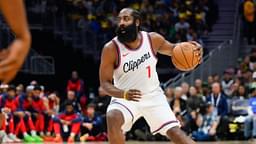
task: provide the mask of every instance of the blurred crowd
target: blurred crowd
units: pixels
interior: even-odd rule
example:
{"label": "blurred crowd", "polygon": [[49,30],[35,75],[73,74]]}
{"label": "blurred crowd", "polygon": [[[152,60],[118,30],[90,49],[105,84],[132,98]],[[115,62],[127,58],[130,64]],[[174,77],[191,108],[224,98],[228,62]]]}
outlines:
{"label": "blurred crowd", "polygon": [[105,141],[107,138],[106,132],[105,115],[107,106],[111,98],[106,96],[100,87],[99,90],[99,96],[96,97],[95,94],[90,93],[90,95],[86,96],[84,91],[85,87],[83,80],[79,78],[78,73],[74,70],[70,79],[67,83],[67,87],[65,92],[66,96],[59,96],[59,92],[50,92],[45,90],[44,86],[40,85],[37,81],[33,81],[26,87],[22,84],[17,86],[11,85],[0,85],[0,107],[2,112],[1,117],[4,119],[1,123],[0,134],[3,138],[3,142],[22,142],[21,138],[25,142],[60,142],[67,141],[68,143],[72,143],[76,141]]}
{"label": "blurred crowd", "polygon": [[226,69],[221,76],[216,74],[208,76],[208,81],[203,81],[200,79],[196,79],[194,83],[190,85],[184,81],[180,86],[173,88],[170,87],[166,89],[166,94],[171,107],[182,124],[182,128],[196,140],[201,141],[224,139],[245,139],[256,138],[256,119],[255,121],[256,106],[256,49],[252,49],[251,53],[243,58],[240,58],[236,67]]}
{"label": "blurred crowd", "polygon": [[240,13],[242,20],[243,36],[247,39],[247,43],[250,45],[251,44],[256,44],[256,17],[255,19],[256,13],[256,1],[254,0],[241,0],[240,7]]}
{"label": "blurred crowd", "polygon": [[[50,92],[46,90],[44,86],[40,85],[37,81],[33,81],[26,87],[21,84],[15,87],[14,85],[0,85],[0,106],[4,120],[1,127],[0,134],[3,138],[3,142],[18,142],[22,139],[27,142],[40,142],[44,141],[59,142],[66,141],[70,143],[77,141],[103,141],[107,140],[106,127],[106,110],[111,98],[107,96],[103,89],[99,86],[97,94],[91,91],[87,92],[84,82],[79,76],[77,71],[73,71],[70,78],[67,82],[67,86],[65,92],[66,96],[60,96],[58,92]],[[209,75],[207,80],[196,79],[192,85],[184,82],[179,86],[175,87],[167,87],[165,90],[166,98],[177,118],[181,123],[181,128],[194,139],[198,141],[204,141],[230,139],[245,139],[256,138],[256,63],[256,49],[252,49],[251,54],[239,59],[236,67],[228,68],[220,75],[217,74]],[[134,140],[168,140],[164,137],[159,135],[152,135],[148,126],[142,117],[136,122],[131,131],[127,133],[126,138]]]}
{"label": "blurred crowd", "polygon": [[97,34],[105,34],[108,40],[112,38],[115,30],[116,20],[118,13],[122,8],[126,7],[130,7],[140,11],[142,15],[142,29],[148,31],[154,31],[158,32],[164,36],[168,40],[174,42],[178,42],[190,40],[195,40],[203,43],[201,37],[202,36],[206,36],[211,29],[213,24],[215,23],[218,17],[218,8],[213,0],[125,0],[106,0],[102,1],[96,0],[66,0],[66,5],[69,10],[68,16],[72,19],[78,21],[79,28],[84,29],[90,29]]}
{"label": "blurred crowd", "polygon": [[214,0],[65,0],[60,2],[48,0],[38,0],[36,1],[26,1],[29,13],[29,17],[30,23],[34,23],[35,21],[39,21],[40,25],[53,22],[52,21],[54,15],[55,19],[61,23],[65,21],[67,28],[74,27],[74,22],[76,30],[84,33],[88,31],[97,36],[97,41],[102,44],[114,37],[115,35],[116,17],[121,9],[125,7],[130,7],[140,11],[142,15],[142,30],[159,32],[168,40],[172,42],[178,42],[190,40],[195,40],[203,44],[202,37],[207,35],[212,29],[213,24],[218,20],[218,7]]}

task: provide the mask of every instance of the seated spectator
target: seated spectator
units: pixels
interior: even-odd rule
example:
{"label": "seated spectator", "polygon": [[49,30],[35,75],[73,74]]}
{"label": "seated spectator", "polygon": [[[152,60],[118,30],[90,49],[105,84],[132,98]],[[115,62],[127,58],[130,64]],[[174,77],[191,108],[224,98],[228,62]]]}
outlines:
{"label": "seated spectator", "polygon": [[[67,101],[71,102],[73,106],[75,111],[78,112],[82,111],[81,110],[81,107],[77,100],[77,98],[75,94],[75,91],[69,90],[68,89],[67,95],[67,99],[63,102]],[[64,111],[65,109],[65,105],[62,105],[61,107],[61,111]]]}
{"label": "seated spectator", "polygon": [[232,99],[238,99],[243,100],[247,98],[248,97],[247,94],[246,89],[244,85],[240,85],[238,88],[237,92],[234,93]]}
{"label": "seated spectator", "polygon": [[228,106],[226,97],[221,91],[221,87],[219,82],[216,82],[212,84],[212,93],[206,98],[207,102],[211,102],[213,104],[214,108],[214,112],[218,117],[220,121],[219,125],[218,126],[218,134],[220,134],[220,137],[225,137],[227,133],[228,129],[228,120],[227,116],[228,110]]}
{"label": "seated spectator", "polygon": [[232,72],[231,74],[230,70],[225,70],[224,72],[223,81],[222,79],[221,84],[224,94],[228,96],[231,96],[232,92],[231,91],[231,87],[234,82],[234,80],[232,78]]}
{"label": "seated spectator", "polygon": [[184,13],[180,13],[179,16],[179,23],[178,21],[175,25],[175,28],[176,32],[182,31],[183,30],[187,32],[190,26],[191,25],[187,22],[186,21],[186,14]]}
{"label": "seated spectator", "polygon": [[18,96],[21,95],[25,94],[24,93],[24,85],[23,84],[19,84],[16,88],[16,92]]}
{"label": "seated spectator", "polygon": [[207,25],[206,26],[204,19],[203,20],[204,15],[203,17],[204,13],[203,15],[200,11],[200,13],[196,13],[195,16],[195,21],[194,25],[196,33],[197,34],[202,35],[206,35],[208,34],[208,30]]}
{"label": "seated spectator", "polygon": [[214,106],[209,101],[206,106],[206,113],[197,117],[196,123],[198,127],[198,130],[193,132],[191,137],[197,141],[206,141],[213,140],[213,139],[216,134],[217,124],[218,126],[218,121],[216,115],[214,113]]}
{"label": "seated spectator", "polygon": [[87,107],[86,115],[85,112],[82,117],[81,131],[82,135],[80,138],[80,139],[82,142],[87,140],[91,140],[92,141],[97,140],[97,136],[102,133],[103,121],[102,117],[95,112],[95,108],[97,106],[94,104],[89,104]]}
{"label": "seated spectator", "polygon": [[198,114],[200,110],[200,108],[203,104],[204,101],[203,100],[201,96],[199,95],[198,94],[195,87],[191,86],[189,91],[190,95],[190,96],[187,101],[187,108],[189,116],[189,121],[188,126],[192,132],[193,131],[197,129],[196,120]]}
{"label": "seated spectator", "polygon": [[70,80],[68,80],[67,87],[67,91],[71,90],[75,92],[76,95],[79,99],[83,94],[84,96],[84,82],[83,80],[79,78],[77,71],[73,71],[72,74],[72,76]]}
{"label": "seated spectator", "polygon": [[242,18],[244,22],[244,36],[247,38],[248,44],[253,44],[253,41],[252,41],[254,38],[254,43],[256,43],[256,30],[255,26],[256,22],[255,15],[256,10],[255,9],[255,5],[253,1],[254,0],[246,0],[241,4],[240,8],[241,7],[240,9],[242,13]]}
{"label": "seated spectator", "polygon": [[213,76],[211,74],[209,77],[208,75],[207,84],[209,85],[213,85],[211,84],[215,81],[213,81]]}
{"label": "seated spectator", "polygon": [[220,82],[220,76],[217,74],[213,74],[213,81],[216,82]]}
{"label": "seated spectator", "polygon": [[[33,100],[34,90],[34,86],[31,85],[26,88],[26,94],[24,95],[19,95],[17,98],[18,107],[20,115],[21,115],[24,117],[24,127],[23,124],[20,126],[20,128],[23,133],[24,138],[25,142],[42,142],[42,138],[37,135],[37,133],[36,129],[34,125],[34,123],[31,117],[31,112],[35,110],[33,110],[33,104],[32,106]],[[31,133],[31,136],[26,133],[29,132]],[[26,125],[28,125],[28,128],[25,126]],[[43,104],[44,103],[40,104],[43,105]],[[37,106],[40,107],[40,105]]]}
{"label": "seated spectator", "polygon": [[165,90],[165,94],[167,98],[168,103],[170,103],[174,98],[174,89],[171,87],[167,87]]}
{"label": "seated spectator", "polygon": [[106,111],[111,99],[111,97],[107,96],[107,94],[104,89],[100,86],[98,89],[98,97],[96,97],[96,99],[92,102],[96,104],[96,111],[100,113],[101,115],[105,115],[106,113]]}
{"label": "seated spectator", "polygon": [[[61,113],[58,115],[54,116],[53,120],[54,122],[54,131],[56,135],[56,136],[53,141],[56,142],[61,142],[63,141],[63,137],[65,133],[70,132],[69,136],[68,137],[68,142],[72,142],[71,143],[75,141],[75,136],[77,136],[80,130],[81,121],[81,117],[80,114],[76,113],[73,106],[71,102],[67,101],[66,103],[65,101],[65,111]],[[69,130],[70,129],[72,130]]]}
{"label": "seated spectator", "polygon": [[[7,93],[6,93],[2,95],[1,94],[0,105],[1,110],[4,115],[5,119],[2,124],[1,132],[3,133],[3,141],[4,143],[13,142],[21,142],[21,140],[17,138],[15,130],[15,128],[17,128],[17,125],[22,125],[24,126],[23,117],[19,117],[19,113],[17,110],[18,107],[17,102],[15,99],[16,95],[16,90],[15,86],[10,85],[7,89]],[[9,132],[9,134],[8,135],[5,133]],[[15,123],[19,123],[15,126]],[[18,121],[16,121],[17,120],[18,118]],[[7,128],[8,125],[8,130]],[[14,123],[14,119],[15,121]]]}
{"label": "seated spectator", "polygon": [[202,82],[202,80],[200,79],[196,79],[194,83],[194,85],[198,93],[198,94],[203,95],[203,90],[202,85],[203,87]]}
{"label": "seated spectator", "polygon": [[182,99],[187,100],[190,95],[189,94],[189,84],[185,82],[184,81],[181,85],[182,90],[183,92]]}
{"label": "seated spectator", "polygon": [[44,137],[44,141],[51,141],[52,139],[51,134],[53,131],[53,122],[52,117],[58,114],[60,106],[60,101],[59,97],[58,97],[56,92],[49,94],[49,96],[47,98],[47,103],[46,108],[48,112],[48,116],[47,114],[45,118],[46,120],[46,129],[47,133],[46,131],[46,136]]}
{"label": "seated spectator", "polygon": [[256,72],[253,72],[252,78],[252,82],[250,82],[249,87],[250,88],[256,88]]}
{"label": "seated spectator", "polygon": [[252,88],[251,91],[251,98],[249,100],[249,104],[250,108],[248,112],[249,112],[249,114],[246,119],[245,122],[244,137],[247,139],[252,138],[250,137],[256,138],[256,114],[255,116],[256,112],[256,88]]}
{"label": "seated spectator", "polygon": [[[27,124],[32,136],[32,140],[31,138],[28,138],[28,141],[37,142],[42,142],[45,135],[44,133],[45,123],[45,118],[48,114],[49,111],[46,108],[44,100],[42,96],[42,87],[38,85],[33,85],[35,86],[28,86],[26,95],[22,95],[18,98],[19,106],[20,110],[21,110],[24,112],[25,124]],[[40,135],[39,137],[37,134],[38,132]]]}
{"label": "seated spectator", "polygon": [[216,114],[219,116],[223,116],[227,115],[228,110],[227,106],[227,102],[226,97],[221,91],[221,88],[220,83],[216,82],[212,84],[212,93],[206,98],[207,102],[211,102],[213,105],[215,109]]}
{"label": "seated spectator", "polygon": [[176,87],[174,93],[174,98],[170,103],[171,108],[179,121],[181,122],[181,125],[184,129],[185,127],[185,123],[184,116],[185,116],[187,112],[186,107],[187,109],[186,101],[180,97],[183,95],[182,88],[180,87]]}
{"label": "seated spectator", "polygon": [[31,129],[33,129],[37,132],[40,133],[40,136],[44,136],[45,117],[45,114],[47,114],[47,110],[44,103],[42,96],[41,98],[40,96],[42,92],[42,90],[41,86],[37,85],[35,86],[34,86],[32,99],[31,104],[31,109],[27,109],[27,110],[30,114],[31,117],[33,121],[33,124],[29,125],[31,126]]}

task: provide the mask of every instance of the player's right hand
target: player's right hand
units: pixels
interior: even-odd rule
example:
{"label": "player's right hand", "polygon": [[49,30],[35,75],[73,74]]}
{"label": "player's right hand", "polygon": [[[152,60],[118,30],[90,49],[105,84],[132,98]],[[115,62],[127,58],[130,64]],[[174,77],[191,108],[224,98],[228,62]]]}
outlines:
{"label": "player's right hand", "polygon": [[126,100],[133,101],[134,101],[138,102],[139,100],[140,98],[141,100],[141,91],[134,89],[130,89],[129,91],[128,89],[126,96],[127,94],[126,99]]}

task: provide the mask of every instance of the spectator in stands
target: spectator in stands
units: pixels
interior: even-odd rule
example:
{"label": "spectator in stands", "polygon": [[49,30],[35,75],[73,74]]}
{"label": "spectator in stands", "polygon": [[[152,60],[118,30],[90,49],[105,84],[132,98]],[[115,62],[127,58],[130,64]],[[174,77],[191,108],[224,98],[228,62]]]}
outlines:
{"label": "spectator in stands", "polygon": [[19,84],[16,88],[16,92],[18,96],[21,95],[25,94],[24,93],[24,85],[23,84]]}
{"label": "spectator in stands", "polygon": [[188,94],[190,94],[189,91],[189,84],[185,82],[184,81],[181,85],[183,96],[182,94],[182,99],[187,100],[190,95]]}
{"label": "spectator in stands", "polygon": [[220,82],[220,76],[217,74],[213,74],[213,81],[216,82]]}
{"label": "spectator in stands", "polygon": [[196,120],[198,114],[200,110],[200,108],[203,104],[204,102],[202,98],[202,96],[198,95],[196,88],[193,86],[191,86],[189,90],[190,96],[187,101],[187,109],[189,116],[189,124],[188,122],[190,130],[191,131],[195,131],[197,129]]}
{"label": "spectator in stands", "polygon": [[75,93],[77,97],[78,98],[79,98],[84,95],[84,81],[81,79],[80,79],[78,74],[77,71],[73,71],[72,73],[72,77],[71,78],[68,82],[67,87],[67,91],[70,90],[75,91]]}
{"label": "spectator in stands", "polygon": [[184,99],[183,100],[181,96],[183,95],[183,92],[181,87],[176,87],[174,93],[174,98],[170,103],[171,108],[176,116],[177,118],[178,119],[179,119],[183,128],[185,128],[185,121],[184,117],[187,113],[187,108],[186,110],[187,106],[186,101]]}
{"label": "spectator in stands", "polygon": [[219,82],[216,82],[212,84],[212,93],[206,98],[207,102],[211,102],[213,104],[214,108],[214,113],[218,116],[220,121],[218,127],[218,134],[219,132],[221,137],[222,137],[226,136],[228,127],[228,118],[227,120],[228,106],[226,97],[221,91],[221,86]]}
{"label": "spectator in stands", "polygon": [[252,78],[252,82],[249,84],[249,88],[256,88],[256,72],[253,72]]}
{"label": "spectator in stands", "polygon": [[221,88],[220,83],[216,82],[215,81],[212,85],[212,92],[207,98],[207,102],[211,102],[214,106],[216,112],[218,116],[223,116],[227,115],[227,111],[228,112],[226,96],[221,92]]}
{"label": "spectator in stands", "polygon": [[212,85],[213,81],[214,83],[213,76],[211,74],[209,77],[208,75],[207,83],[208,85]]}
{"label": "spectator in stands", "polygon": [[[256,138],[256,114],[255,116],[256,112],[256,88],[253,88],[249,91],[251,91],[251,98],[249,100],[249,104],[250,108],[249,110],[249,114],[245,121],[244,137],[247,139],[249,139],[251,137]],[[254,127],[251,127],[252,126]]]}
{"label": "spectator in stands", "polygon": [[[23,117],[19,117],[18,106],[16,99],[15,101],[16,95],[16,87],[12,85],[8,85],[10,86],[7,89],[7,93],[1,95],[0,100],[0,107],[2,112],[5,116],[6,122],[4,119],[2,126],[2,133],[4,133],[3,141],[4,143],[13,142],[21,142],[21,140],[16,137],[15,129],[17,126],[15,127],[14,118],[16,120],[18,119],[18,121],[15,121],[16,122],[20,125],[23,124],[24,127]],[[7,129],[9,133],[10,134],[6,135],[7,131]],[[8,130],[7,128],[8,125]]]}
{"label": "spectator in stands", "polygon": [[202,80],[200,79],[196,79],[194,85],[197,90],[197,92],[201,95],[203,95]]}
{"label": "spectator in stands", "polygon": [[[21,124],[20,128],[23,133],[24,138],[25,142],[42,142],[42,138],[37,135],[37,132],[33,121],[31,116],[31,112],[35,111],[34,110],[32,102],[33,104],[34,87],[36,86],[28,85],[26,89],[26,94],[24,95],[19,95],[17,99],[19,112],[24,117],[24,121],[25,125],[23,126],[23,124]],[[29,133],[26,132],[30,132],[31,136],[27,134]],[[27,126],[28,124],[28,128],[25,127],[26,124]],[[40,104],[43,105],[43,103]],[[40,107],[39,104],[38,106]]]}
{"label": "spectator in stands", "polygon": [[[75,94],[75,91],[71,90],[68,90],[67,95],[67,99],[63,102],[65,103],[67,101],[71,102],[73,106],[75,111],[78,112],[82,111],[81,110],[81,107],[77,100],[77,98]],[[61,111],[64,111],[65,109],[65,105],[63,105],[62,104]]]}
{"label": "spectator in stands", "polygon": [[33,124],[30,125],[30,128],[34,130],[39,133],[40,133],[40,136],[44,136],[45,117],[45,116],[47,113],[47,109],[46,109],[44,101],[42,97],[39,96],[42,94],[42,90],[41,86],[37,85],[35,85],[33,90],[33,94],[31,104],[31,109],[27,110],[30,112],[32,120],[33,120]]}
{"label": "spectator in stands", "polygon": [[171,87],[167,87],[165,90],[165,94],[167,98],[168,103],[170,103],[174,98],[174,89]]}
{"label": "spectator in stands", "polygon": [[97,136],[101,133],[102,133],[103,121],[102,117],[95,112],[96,105],[91,103],[87,106],[87,110],[86,113],[83,114],[82,119],[81,130],[82,136],[80,137],[80,141],[85,142],[83,141],[90,140],[92,141],[97,140]]}
{"label": "spectator in stands", "polygon": [[7,92],[8,85],[6,84],[1,84],[0,87],[0,94],[3,94]]}
{"label": "spectator in stands", "polygon": [[239,90],[239,85],[240,87],[239,83],[236,82],[232,84],[229,91],[230,97],[232,100],[235,96],[236,98],[239,94],[238,92]]}
{"label": "spectator in stands", "polygon": [[179,16],[179,23],[178,21],[175,25],[175,28],[176,32],[180,32],[183,31],[187,32],[190,27],[190,25],[187,21],[186,23],[186,14],[184,13],[180,13]]}
{"label": "spectator in stands", "polygon": [[197,141],[206,141],[213,140],[215,135],[216,135],[216,132],[218,124],[218,120],[215,114],[214,113],[214,107],[212,103],[210,102],[209,101],[206,105],[206,113],[197,117],[196,123],[198,127],[198,130],[193,132],[192,134],[192,138],[193,138]]}
{"label": "spectator in stands", "polygon": [[248,71],[250,68],[250,56],[245,56],[241,63],[240,63],[238,72],[239,74],[240,77],[241,75],[241,73],[245,71]]}
{"label": "spectator in stands", "polygon": [[107,96],[106,92],[105,92],[101,86],[98,88],[98,97],[96,97],[95,101],[92,102],[95,104],[96,104],[96,111],[103,115],[107,114],[106,113],[107,108],[110,102],[111,98]]}
{"label": "spectator in stands", "polygon": [[205,101],[206,101],[206,97],[210,94],[210,89],[212,88],[210,88],[208,83],[206,82],[205,81],[202,85],[202,92],[203,90],[202,94],[198,93],[201,97],[202,95],[202,99]]}
{"label": "spectator in stands", "polygon": [[240,9],[241,13],[242,11],[242,18],[244,22],[244,36],[247,38],[248,44],[253,44],[252,40],[254,39],[254,43],[256,44],[256,20],[255,15],[256,17],[255,13],[256,13],[254,1],[252,0],[243,0],[245,1],[241,4]]}
{"label": "spectator in stands", "polygon": [[36,80],[32,80],[30,83],[31,86],[35,86],[39,84],[38,83]]}
{"label": "spectator in stands", "polygon": [[[62,136],[64,136],[64,133],[70,132],[68,139],[69,144],[70,143],[73,143],[75,140],[75,136],[77,136],[80,130],[81,121],[81,117],[80,114],[76,113],[75,111],[72,103],[68,101],[66,101],[65,104],[65,111],[57,115],[53,118],[54,124],[54,131],[56,135],[56,136],[53,141],[58,143],[63,141]],[[69,130],[70,129],[72,130]]]}
{"label": "spectator in stands", "polygon": [[195,28],[196,34],[203,35],[207,35],[208,33],[208,29],[204,19],[205,19],[204,17],[205,13],[201,10],[198,10],[196,14],[195,12],[195,23],[193,25]]}
{"label": "spectator in stands", "polygon": [[58,93],[56,92],[49,94],[46,108],[48,112],[48,116],[47,114],[45,118],[46,120],[46,136],[44,136],[44,141],[51,141],[52,139],[51,134],[53,131],[53,121],[52,117],[58,114],[60,107],[60,100],[58,96]]}
{"label": "spectator in stands", "polygon": [[233,86],[234,81],[232,77],[232,75],[231,71],[227,69],[227,70],[224,71],[223,81],[222,79],[221,84],[221,86],[225,95],[227,96],[231,96],[232,93],[231,88],[232,84]]}

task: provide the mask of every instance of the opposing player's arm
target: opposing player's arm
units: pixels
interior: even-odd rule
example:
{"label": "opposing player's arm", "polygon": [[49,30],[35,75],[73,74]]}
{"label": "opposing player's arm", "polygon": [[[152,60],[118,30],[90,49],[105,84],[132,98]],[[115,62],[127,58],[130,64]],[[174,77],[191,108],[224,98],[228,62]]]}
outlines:
{"label": "opposing player's arm", "polygon": [[165,38],[159,34],[155,32],[150,32],[149,34],[152,42],[152,46],[155,52],[155,53],[159,53],[164,55],[171,56],[172,54],[173,49],[175,46],[175,44],[168,42],[170,41],[165,40]]}
{"label": "opposing player's arm", "polygon": [[[17,39],[21,39],[29,45],[30,43],[30,38],[31,40],[30,33],[28,27],[25,11],[23,2],[25,1],[21,0],[14,0],[8,1],[4,0],[0,0],[0,9],[4,16],[8,24],[12,30],[15,34],[15,36]],[[29,48],[30,47],[26,47],[26,49],[24,47],[24,51]]]}
{"label": "opposing player's arm", "polygon": [[29,51],[31,43],[31,37],[28,26],[24,7],[23,0],[0,0],[0,9],[4,16],[7,22],[11,29],[15,34],[15,39],[9,46],[7,50],[8,52],[3,54],[2,52],[1,54],[0,69],[0,79],[3,83],[7,83],[14,78],[19,69],[22,65]]}
{"label": "opposing player's arm", "polygon": [[115,63],[117,58],[116,53],[115,47],[113,43],[112,42],[108,42],[104,47],[102,51],[100,69],[100,73],[99,71],[100,79],[100,83],[102,87],[106,92],[108,95],[119,98],[122,98],[123,96],[124,91],[119,89],[114,86],[112,82],[113,78],[113,75]]}

